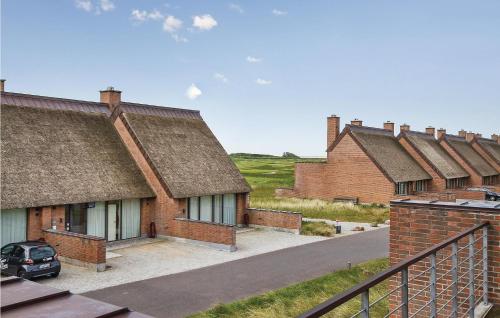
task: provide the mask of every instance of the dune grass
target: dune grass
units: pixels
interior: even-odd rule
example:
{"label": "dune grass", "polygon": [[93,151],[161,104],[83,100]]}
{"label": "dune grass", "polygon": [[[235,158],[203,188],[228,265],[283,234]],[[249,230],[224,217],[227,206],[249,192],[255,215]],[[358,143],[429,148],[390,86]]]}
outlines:
{"label": "dune grass", "polygon": [[[388,259],[377,259],[355,266],[349,270],[342,270],[308,281],[303,282],[253,297],[227,304],[221,304],[205,312],[195,314],[190,318],[213,318],[220,317],[224,318],[245,317],[253,318],[270,317],[295,317],[333,296],[363,281],[388,267]],[[360,298],[357,297],[325,316],[339,318],[349,317],[360,309]],[[371,316],[376,317],[382,317],[388,313],[388,300],[383,300],[371,309]],[[370,299],[377,299],[387,292],[387,281],[370,289]]]}
{"label": "dune grass", "polygon": [[304,221],[303,220],[301,229],[300,234],[304,235],[321,236],[330,237],[334,235],[334,227],[324,222],[310,222]]}
{"label": "dune grass", "polygon": [[[263,208],[281,210],[297,211],[302,213],[304,217],[357,222],[375,222],[382,223],[389,218],[389,208],[379,205],[355,205],[348,203],[335,203],[323,200],[311,199],[283,198],[275,197],[274,192],[276,188],[291,188],[294,184],[294,164],[301,159],[265,158],[253,158],[249,157],[233,156],[233,160],[252,187],[253,191],[250,196],[250,206],[256,208]],[[311,159],[315,161],[320,161],[323,159]]]}

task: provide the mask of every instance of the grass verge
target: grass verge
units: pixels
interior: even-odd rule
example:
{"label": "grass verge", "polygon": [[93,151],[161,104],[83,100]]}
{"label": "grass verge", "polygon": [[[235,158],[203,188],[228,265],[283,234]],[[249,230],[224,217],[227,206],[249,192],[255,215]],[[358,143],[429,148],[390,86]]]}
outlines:
{"label": "grass verge", "polygon": [[[388,259],[377,259],[355,266],[349,270],[342,270],[308,281],[296,284],[260,295],[231,303],[218,305],[212,309],[189,317],[193,318],[213,318],[220,317],[224,318],[241,317],[259,318],[264,317],[295,317],[333,296],[363,281],[388,267]],[[358,296],[325,316],[339,318],[349,317],[360,309],[360,300]],[[385,300],[374,306],[371,312],[373,317],[382,317],[388,313],[388,302]],[[370,289],[370,299],[377,299],[388,291],[387,282]]]}
{"label": "grass verge", "polygon": [[249,158],[237,156],[232,156],[233,160],[252,187],[253,191],[250,196],[250,206],[256,208],[260,208],[292,211],[301,212],[304,217],[357,222],[373,222],[382,223],[389,218],[389,208],[378,205],[355,205],[347,203],[335,203],[323,200],[312,199],[280,198],[276,197],[274,192],[276,188],[289,188],[294,186],[294,166],[298,159],[266,158]]}
{"label": "grass verge", "polygon": [[330,237],[334,235],[334,227],[324,222],[310,222],[304,221],[303,220],[301,229],[300,234],[305,235]]}

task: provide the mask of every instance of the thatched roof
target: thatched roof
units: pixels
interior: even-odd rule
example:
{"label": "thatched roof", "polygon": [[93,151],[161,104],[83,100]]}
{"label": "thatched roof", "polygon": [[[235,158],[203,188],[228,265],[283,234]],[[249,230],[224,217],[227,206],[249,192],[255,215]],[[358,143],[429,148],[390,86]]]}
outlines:
{"label": "thatched roof", "polygon": [[201,117],[198,111],[183,110],[163,107],[150,107],[128,103],[122,103],[122,116],[131,131],[135,136],[164,183],[174,198],[230,193],[250,193],[251,189],[237,168]]}
{"label": "thatched roof", "polygon": [[469,142],[467,142],[465,138],[457,136],[449,135],[445,135],[444,139],[458,154],[461,158],[467,162],[478,174],[484,177],[489,176],[498,175],[499,173],[492,167],[488,163],[481,155],[477,153]]}
{"label": "thatched roof", "polygon": [[481,138],[477,138],[476,141],[499,165],[500,163],[500,144],[499,144],[495,141],[491,139]]}
{"label": "thatched roof", "polygon": [[431,135],[425,133],[409,131],[410,132],[403,132],[401,137],[405,137],[427,161],[432,166],[445,178],[449,179],[467,177],[470,175],[439,145],[439,142]]}
{"label": "thatched roof", "polygon": [[109,113],[103,104],[97,103],[75,101],[2,92],[1,122],[1,208],[20,208],[132,198],[150,197],[154,195],[137,166],[126,149],[108,117]]}
{"label": "thatched roof", "polygon": [[375,162],[393,182],[400,182],[424,180],[431,179],[431,177],[405,150],[391,131],[369,127],[364,127],[347,125],[346,128],[358,143]]}

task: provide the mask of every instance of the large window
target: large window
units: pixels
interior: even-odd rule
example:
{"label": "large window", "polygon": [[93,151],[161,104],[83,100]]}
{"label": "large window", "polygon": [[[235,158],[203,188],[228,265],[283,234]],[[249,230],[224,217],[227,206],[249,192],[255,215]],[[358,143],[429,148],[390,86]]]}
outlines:
{"label": "large window", "polygon": [[463,188],[466,186],[466,182],[467,178],[454,178],[450,179],[447,179],[446,182],[446,188],[449,189],[458,189]]}
{"label": "large window", "polygon": [[409,193],[409,182],[399,182],[397,183],[396,184],[396,194],[399,195],[408,195]]}
{"label": "large window", "polygon": [[236,225],[236,207],[237,205],[236,194],[225,194],[223,195],[219,195],[196,197],[192,197],[188,199],[188,218],[192,220],[197,220],[225,224]]}
{"label": "large window", "polygon": [[499,176],[497,175],[493,176],[491,176],[483,177],[483,185],[495,185],[499,183]]}
{"label": "large window", "polygon": [[417,192],[423,192],[427,191],[427,180],[419,180],[414,183],[414,191]]}

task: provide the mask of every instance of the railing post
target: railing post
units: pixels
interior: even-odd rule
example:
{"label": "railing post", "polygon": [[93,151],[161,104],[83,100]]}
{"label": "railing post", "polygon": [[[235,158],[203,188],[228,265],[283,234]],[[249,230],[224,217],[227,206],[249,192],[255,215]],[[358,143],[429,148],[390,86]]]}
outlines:
{"label": "railing post", "polygon": [[452,245],[452,270],[451,274],[452,278],[452,296],[451,307],[452,305],[451,312],[451,318],[457,318],[458,316],[458,242],[453,242]]}
{"label": "railing post", "polygon": [[369,313],[369,289],[368,289],[361,294],[361,310],[362,310],[361,314],[361,318],[369,318],[370,314]]}
{"label": "railing post", "polygon": [[474,233],[470,233],[472,234],[469,234],[469,309],[468,313],[470,318],[474,318],[475,297],[474,290],[475,292],[474,283],[474,239]]}
{"label": "railing post", "polygon": [[437,314],[437,310],[436,291],[436,253],[432,253],[430,256],[430,261],[431,265],[430,272],[430,315],[431,318],[436,318]]}
{"label": "railing post", "polygon": [[408,269],[406,266],[401,272],[401,304],[402,302],[401,311],[401,317],[404,318],[408,318]]}
{"label": "railing post", "polygon": [[483,236],[483,250],[482,254],[483,258],[483,301],[484,305],[488,305],[488,227],[484,225],[482,234]]}

